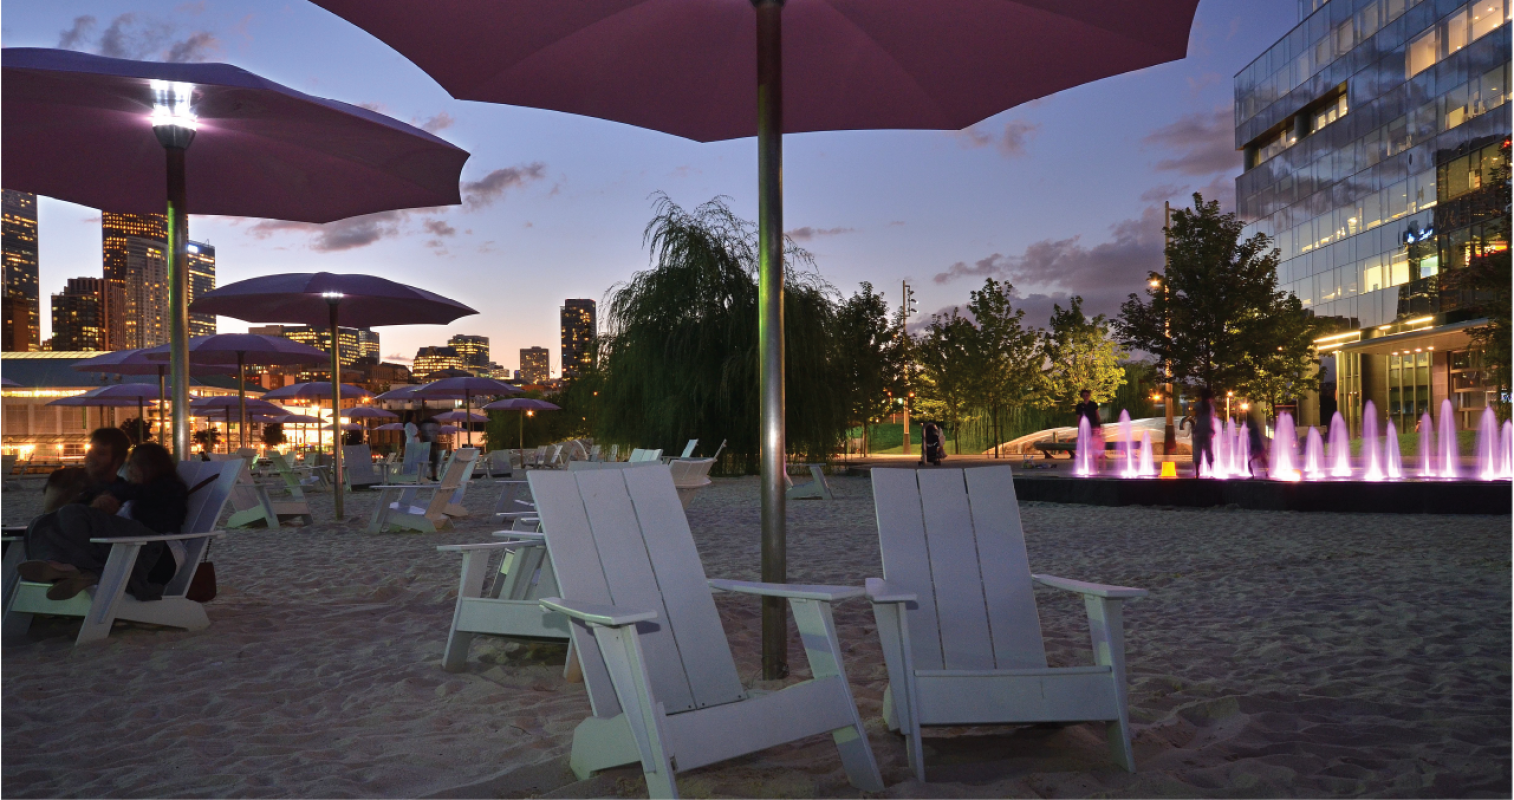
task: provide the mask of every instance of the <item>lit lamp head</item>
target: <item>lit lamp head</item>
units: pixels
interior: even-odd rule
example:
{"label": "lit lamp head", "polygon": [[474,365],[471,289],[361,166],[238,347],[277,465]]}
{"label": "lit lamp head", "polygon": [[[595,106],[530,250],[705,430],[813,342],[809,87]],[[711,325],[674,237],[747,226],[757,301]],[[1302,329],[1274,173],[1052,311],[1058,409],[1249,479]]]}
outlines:
{"label": "lit lamp head", "polygon": [[193,141],[199,124],[192,110],[192,97],[194,85],[189,83],[155,80],[150,82],[153,95],[153,108],[150,118],[155,133],[161,145],[167,149],[187,149]]}

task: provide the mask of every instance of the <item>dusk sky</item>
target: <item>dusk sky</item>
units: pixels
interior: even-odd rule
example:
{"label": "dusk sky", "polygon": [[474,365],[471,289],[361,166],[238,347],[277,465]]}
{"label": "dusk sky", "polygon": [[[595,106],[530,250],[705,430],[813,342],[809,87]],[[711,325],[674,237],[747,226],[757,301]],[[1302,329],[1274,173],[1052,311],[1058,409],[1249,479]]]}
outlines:
{"label": "dusk sky", "polygon": [[[454,100],[418,68],[370,35],[305,2],[104,2],[8,0],[0,22],[4,46],[65,47],[129,59],[223,61],[311,94],[363,105],[421,126],[473,153],[463,173],[463,206],[373,215],[322,226],[225,217],[192,217],[190,237],[216,245],[220,284],[271,273],[308,271],[367,272],[412,284],[466,302],[481,312],[448,326],[380,327],[384,355],[407,363],[419,346],[443,344],[454,332],[490,336],[494,361],[515,369],[520,347],[549,346],[558,372],[558,308],[565,297],[604,299],[612,286],[649,265],[641,237],[657,190],[687,208],[725,194],[741,216],[756,219],[756,139],[703,144],[616,123],[552,112]],[[1231,208],[1241,155],[1233,148],[1232,76],[1296,24],[1295,0],[1202,0],[1186,59],[1079,87],[1003,112],[963,132],[850,132],[789,135],[785,141],[785,228],[814,255],[821,275],[845,296],[869,280],[894,304],[905,278],[916,288],[921,319],[958,304],[988,276],[1012,281],[1033,326],[1046,326],[1052,302],[1082,294],[1087,310],[1111,314],[1161,261],[1163,200],[1186,205],[1196,189]],[[43,198],[39,203],[43,337],[50,335],[49,298],[69,278],[102,274],[99,211]],[[221,331],[245,330],[247,324],[222,318]]]}

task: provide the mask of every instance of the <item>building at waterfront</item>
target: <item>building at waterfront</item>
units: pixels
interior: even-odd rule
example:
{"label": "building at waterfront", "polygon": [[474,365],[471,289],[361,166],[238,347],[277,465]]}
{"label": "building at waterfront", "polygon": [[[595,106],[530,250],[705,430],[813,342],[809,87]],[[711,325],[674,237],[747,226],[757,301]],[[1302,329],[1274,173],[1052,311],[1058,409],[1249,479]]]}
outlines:
{"label": "building at waterfront", "polygon": [[466,368],[481,377],[496,377],[505,375],[504,368],[491,360],[489,338],[484,336],[458,334],[451,337],[447,345],[458,352]]}
{"label": "building at waterfront", "polygon": [[1372,400],[1381,422],[1394,421],[1400,430],[1412,430],[1420,415],[1452,399],[1461,427],[1472,427],[1492,394],[1469,347],[1467,329],[1480,323],[1467,295],[1449,288],[1455,273],[1473,258],[1508,250],[1510,0],[1300,0],[1301,23],[1235,77],[1236,146],[1244,151],[1245,172],[1237,179],[1237,211],[1250,230],[1272,236],[1280,251],[1279,284],[1336,331],[1318,341],[1326,387],[1321,404],[1327,412],[1336,407],[1358,431],[1366,401]]}
{"label": "building at waterfront", "polygon": [[566,299],[560,311],[561,359],[561,374],[564,379],[570,379],[580,372],[593,366],[594,348],[597,320],[596,302],[591,299]]}
{"label": "building at waterfront", "polygon": [[543,347],[520,348],[520,366],[517,377],[525,384],[544,384],[550,379],[549,350]]}
{"label": "building at waterfront", "polygon": [[446,369],[466,370],[467,366],[459,353],[455,348],[448,346],[434,346],[419,348],[412,363],[411,372],[415,377],[424,379],[429,374]]}
{"label": "building at waterfront", "polygon": [[51,295],[52,340],[50,349],[56,351],[102,351],[105,337],[104,293],[107,282],[102,278],[83,277],[68,279],[64,292]]}
{"label": "building at waterfront", "polygon": [[[216,254],[215,247],[207,243],[189,241],[187,245],[187,256],[189,285],[188,300],[191,304],[200,296],[216,288]],[[189,313],[189,333],[190,337],[214,335],[217,331],[216,314]]]}
{"label": "building at waterfront", "polygon": [[166,221],[163,215],[104,212],[102,216],[102,259],[104,279],[115,287],[116,291],[105,295],[121,298],[121,305],[105,308],[107,348],[112,350],[151,347],[167,343],[169,335],[168,276]]}
{"label": "building at waterfront", "polygon": [[[380,335],[368,328],[338,327],[338,338],[341,347],[339,357],[343,366],[351,366],[361,359],[367,359],[376,362],[380,361]],[[262,335],[279,336],[330,352],[330,336],[328,328],[307,326],[281,325],[249,326],[249,333]]]}
{"label": "building at waterfront", "polygon": [[4,283],[3,308],[3,331],[0,335],[0,351],[28,351],[40,349],[40,304],[38,269],[38,241],[36,195],[7,189],[0,192],[4,199],[0,201],[0,239],[3,243]]}

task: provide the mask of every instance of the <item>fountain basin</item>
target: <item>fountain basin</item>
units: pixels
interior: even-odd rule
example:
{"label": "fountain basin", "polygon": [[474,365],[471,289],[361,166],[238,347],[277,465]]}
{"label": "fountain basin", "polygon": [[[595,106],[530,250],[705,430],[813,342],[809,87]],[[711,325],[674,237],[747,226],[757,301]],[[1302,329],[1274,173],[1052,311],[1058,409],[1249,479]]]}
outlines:
{"label": "fountain basin", "polygon": [[1236,507],[1253,510],[1317,512],[1416,514],[1510,514],[1514,509],[1514,488],[1509,481],[1467,481],[1443,480],[1379,482],[1343,480],[1286,482],[1265,480],[1151,479],[1130,480],[1113,477],[1076,477],[1016,475],[1015,488],[1019,500],[1106,506]]}

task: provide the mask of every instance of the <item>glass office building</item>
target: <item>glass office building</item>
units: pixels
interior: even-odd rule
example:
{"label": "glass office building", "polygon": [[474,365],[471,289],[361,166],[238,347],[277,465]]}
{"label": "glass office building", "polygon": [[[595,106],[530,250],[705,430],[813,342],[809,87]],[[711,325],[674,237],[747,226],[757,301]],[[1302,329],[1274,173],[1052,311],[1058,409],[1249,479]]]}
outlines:
{"label": "glass office building", "polygon": [[1381,421],[1394,420],[1401,430],[1411,429],[1420,414],[1451,398],[1463,427],[1473,427],[1489,395],[1464,331],[1477,323],[1465,297],[1441,287],[1445,273],[1465,266],[1470,258],[1507,249],[1509,232],[1506,186],[1510,131],[1510,0],[1299,0],[1300,23],[1235,77],[1236,146],[1244,151],[1245,172],[1237,179],[1237,211],[1250,230],[1272,236],[1280,252],[1279,284],[1340,331],[1317,341],[1324,373],[1323,413],[1338,408],[1358,431],[1365,400],[1372,400]]}

